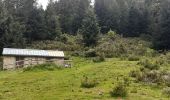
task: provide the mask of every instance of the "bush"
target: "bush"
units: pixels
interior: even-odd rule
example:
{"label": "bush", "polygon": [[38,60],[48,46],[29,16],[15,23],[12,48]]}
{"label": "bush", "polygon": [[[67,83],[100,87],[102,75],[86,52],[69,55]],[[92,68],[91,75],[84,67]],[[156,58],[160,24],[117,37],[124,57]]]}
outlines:
{"label": "bush", "polygon": [[163,65],[167,64],[167,59],[165,55],[163,55],[159,56],[156,60],[156,64]]}
{"label": "bush", "polygon": [[64,60],[70,60],[71,57],[70,56],[66,56],[65,55]]}
{"label": "bush", "polygon": [[135,78],[139,76],[139,74],[140,74],[142,73],[138,70],[134,70],[130,72],[129,75],[130,77],[134,77]]}
{"label": "bush", "polygon": [[147,48],[145,56],[150,57],[154,57],[158,55],[159,53],[156,51],[152,49],[148,48]]}
{"label": "bush", "polygon": [[144,67],[149,69],[152,70],[157,70],[161,67],[157,64],[154,64],[149,62],[145,64]]}
{"label": "bush", "polygon": [[160,72],[156,70],[149,70],[145,69],[142,71],[133,71],[130,73],[131,77],[134,77],[138,80],[136,81],[140,81],[148,83],[154,83],[161,84],[163,81],[162,77]]}
{"label": "bush", "polygon": [[111,30],[107,33],[107,35],[108,37],[113,40],[116,38],[117,33]]}
{"label": "bush", "polygon": [[158,70],[160,67],[160,65],[155,62],[152,62],[147,59],[143,59],[145,60],[142,60],[138,63],[141,65],[143,65],[143,67],[151,70]]}
{"label": "bush", "polygon": [[81,87],[86,88],[92,88],[96,87],[97,83],[98,84],[96,80],[92,79],[87,78],[89,77],[84,77],[81,83]]}
{"label": "bush", "polygon": [[169,51],[166,55],[167,61],[169,65],[170,63],[170,53]]}
{"label": "bush", "polygon": [[144,73],[144,75],[145,76],[143,80],[143,81],[151,83],[158,83],[162,82],[162,80],[161,75],[159,71],[154,70],[146,73]]}
{"label": "bush", "polygon": [[105,59],[104,55],[101,55],[93,59],[93,62],[101,62],[105,61]]}
{"label": "bush", "polygon": [[137,88],[133,88],[131,91],[131,93],[137,93]]}
{"label": "bush", "polygon": [[162,77],[166,85],[170,87],[170,73],[166,72],[168,73],[165,73]]}
{"label": "bush", "polygon": [[96,51],[94,50],[96,49],[91,49],[85,52],[85,57],[96,57],[97,55]]}
{"label": "bush", "polygon": [[119,85],[118,83],[110,93],[112,97],[125,97],[129,94],[128,93],[126,86],[122,83],[119,83]]}
{"label": "bush", "polygon": [[55,64],[47,63],[45,64],[44,64],[32,66],[27,67],[23,69],[24,72],[29,71],[34,71],[41,70],[45,70],[52,71],[56,69],[59,69],[63,68]]}
{"label": "bush", "polygon": [[80,57],[78,56],[84,57],[84,52],[82,51],[76,51],[72,52],[71,56]]}
{"label": "bush", "polygon": [[141,59],[139,57],[132,55],[128,57],[128,60],[131,61],[139,61]]}
{"label": "bush", "polygon": [[165,88],[163,90],[163,94],[169,97],[170,97],[170,87]]}

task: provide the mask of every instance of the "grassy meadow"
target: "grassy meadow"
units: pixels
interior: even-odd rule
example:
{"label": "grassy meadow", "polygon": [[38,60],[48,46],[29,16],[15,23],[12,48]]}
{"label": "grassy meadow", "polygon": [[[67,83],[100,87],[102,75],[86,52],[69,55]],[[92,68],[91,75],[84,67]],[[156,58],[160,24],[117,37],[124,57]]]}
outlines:
{"label": "grassy meadow", "polygon": [[[138,61],[132,61],[124,60],[117,58],[112,58],[108,59],[104,62],[96,63],[89,59],[77,57],[74,57],[73,60],[74,64],[73,68],[60,69],[56,69],[51,71],[45,70],[39,70],[25,71],[21,70],[15,71],[4,71],[0,72],[0,99],[5,100],[100,100],[121,100],[120,97],[111,97],[110,92],[113,88],[118,82],[120,80],[124,77],[128,77],[130,83],[127,87],[128,93],[127,97],[122,98],[124,100],[169,100],[168,96],[163,95],[161,86],[151,85],[146,84],[142,82],[138,82],[133,78],[130,77],[129,76],[129,73],[133,70],[139,69],[141,65],[137,65]],[[92,88],[85,88],[81,87],[81,82],[85,76],[91,79],[96,80],[98,84]]]}

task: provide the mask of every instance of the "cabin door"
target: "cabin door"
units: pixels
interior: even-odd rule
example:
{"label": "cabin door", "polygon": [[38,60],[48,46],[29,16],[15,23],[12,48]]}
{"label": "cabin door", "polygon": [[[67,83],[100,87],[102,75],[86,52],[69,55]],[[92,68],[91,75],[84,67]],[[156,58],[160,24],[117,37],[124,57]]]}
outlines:
{"label": "cabin door", "polygon": [[24,65],[24,57],[19,56],[17,57],[16,58],[16,64],[17,68],[22,68]]}

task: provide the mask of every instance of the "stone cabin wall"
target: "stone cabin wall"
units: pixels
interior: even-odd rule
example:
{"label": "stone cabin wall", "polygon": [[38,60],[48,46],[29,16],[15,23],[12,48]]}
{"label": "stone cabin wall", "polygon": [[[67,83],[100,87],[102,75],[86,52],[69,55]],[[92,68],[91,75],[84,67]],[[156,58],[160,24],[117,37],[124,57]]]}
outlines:
{"label": "stone cabin wall", "polygon": [[[27,67],[36,65],[41,64],[47,63],[47,62],[49,59],[51,63],[54,63],[58,65],[64,65],[64,58],[55,58],[41,57],[23,57],[24,59],[23,60],[23,64],[22,62],[23,66],[20,66],[20,68],[23,67]],[[19,67],[17,65],[16,62],[17,57],[13,56],[4,56],[3,59],[3,69],[15,69]]]}
{"label": "stone cabin wall", "polygon": [[16,57],[8,56],[4,56],[3,59],[3,69],[12,69],[16,68]]}

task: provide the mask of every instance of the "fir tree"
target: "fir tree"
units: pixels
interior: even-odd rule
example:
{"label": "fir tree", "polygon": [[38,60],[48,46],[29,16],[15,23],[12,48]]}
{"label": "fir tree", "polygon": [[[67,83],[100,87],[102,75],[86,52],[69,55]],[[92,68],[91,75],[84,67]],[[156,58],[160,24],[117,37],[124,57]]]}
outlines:
{"label": "fir tree", "polygon": [[99,36],[100,29],[97,22],[96,16],[93,10],[94,9],[89,9],[86,14],[84,19],[83,20],[81,30],[81,34],[82,32],[84,42],[86,46],[92,46],[96,45],[98,38],[98,34]]}

